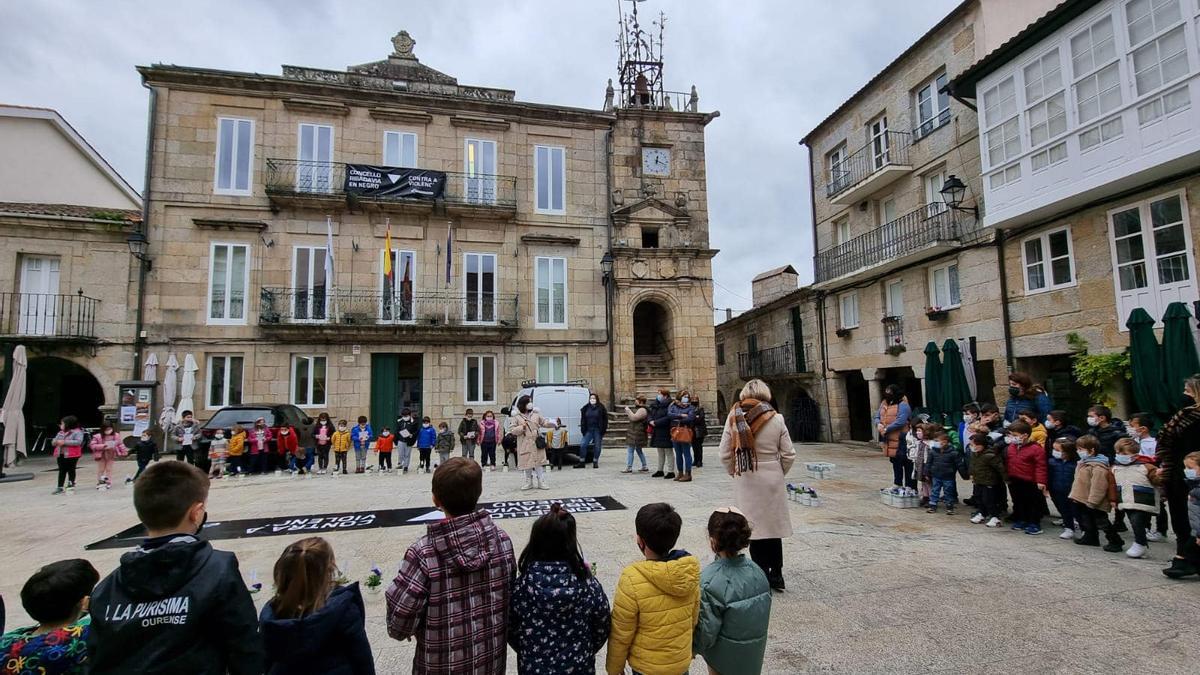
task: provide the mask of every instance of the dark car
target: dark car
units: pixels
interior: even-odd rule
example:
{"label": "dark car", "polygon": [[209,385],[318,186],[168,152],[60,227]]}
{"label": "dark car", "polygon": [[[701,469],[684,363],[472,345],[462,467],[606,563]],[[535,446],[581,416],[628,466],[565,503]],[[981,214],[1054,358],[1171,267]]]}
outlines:
{"label": "dark car", "polygon": [[[231,430],[234,424],[239,424],[249,432],[259,417],[263,418],[270,429],[273,437],[277,437],[279,428],[284,425],[291,425],[296,429],[301,447],[311,447],[313,443],[313,432],[314,420],[298,407],[291,404],[230,405],[217,411],[200,429],[200,445],[206,454],[210,441],[217,429],[224,430],[226,438],[231,436]],[[276,451],[276,441],[272,440],[269,444],[271,453]]]}

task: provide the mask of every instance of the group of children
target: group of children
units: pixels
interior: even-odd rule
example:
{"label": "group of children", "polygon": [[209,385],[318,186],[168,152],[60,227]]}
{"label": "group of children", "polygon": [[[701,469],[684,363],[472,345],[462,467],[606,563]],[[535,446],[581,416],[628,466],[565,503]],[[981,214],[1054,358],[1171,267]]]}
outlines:
{"label": "group of children", "polygon": [[[972,494],[964,502],[975,509],[970,522],[998,529],[1011,498],[1011,528],[1032,535],[1042,534],[1042,519],[1048,515],[1047,497],[1054,505],[1063,529],[1059,537],[1084,546],[1100,546],[1099,533],[1104,532],[1107,540],[1104,550],[1139,558],[1145,556],[1150,543],[1167,537],[1167,513],[1156,473],[1155,439],[1151,433],[1152,419],[1148,414],[1134,414],[1127,424],[1114,417],[1110,409],[1099,404],[1088,409],[1087,434],[1069,423],[1065,411],[1053,410],[1042,421],[1032,408],[1020,409],[1015,420],[1004,422],[997,406],[969,404],[963,408],[963,422],[955,432],[933,423],[914,424],[906,439],[918,492],[928,513],[936,513],[940,504],[953,516],[958,499],[956,476],[972,481]],[[1200,468],[1200,452],[1188,455],[1185,464],[1193,469]],[[1134,541],[1127,549],[1119,532],[1132,529]],[[1157,517],[1157,528],[1151,528],[1151,517]]]}
{"label": "group of children", "polygon": [[[682,527],[682,517],[667,503],[647,504],[636,513],[634,541],[644,557],[623,570],[611,604],[577,541],[575,517],[558,503],[533,523],[528,545],[517,559],[509,538],[477,504],[482,490],[482,466],[466,457],[443,462],[432,477],[433,502],[446,515],[409,548],[385,596],[388,636],[398,640],[417,639],[413,670],[421,673],[504,672],[508,645],[517,653],[519,673],[593,673],[596,655],[607,642],[606,672],[622,673],[627,662],[636,673],[685,673],[696,654],[720,673],[759,672],[763,664],[772,597],[765,573],[740,553],[750,542],[750,524],[736,508],[717,509],[707,521],[708,542],[717,559],[702,571],[697,557],[675,547]],[[198,536],[207,518],[209,479],[199,468],[171,461],[151,465],[134,485],[133,505],[148,534],[138,548],[122,557],[118,569],[103,579],[86,560],[67,560],[44,566],[30,578],[21,592],[22,605],[37,624],[0,637],[0,660],[41,673],[126,673],[161,668],[168,658],[174,673],[375,673],[372,652],[365,631],[365,608],[357,583],[344,584],[328,541],[314,536],[289,544],[273,568],[274,595],[257,614],[233,553],[218,551]]]}

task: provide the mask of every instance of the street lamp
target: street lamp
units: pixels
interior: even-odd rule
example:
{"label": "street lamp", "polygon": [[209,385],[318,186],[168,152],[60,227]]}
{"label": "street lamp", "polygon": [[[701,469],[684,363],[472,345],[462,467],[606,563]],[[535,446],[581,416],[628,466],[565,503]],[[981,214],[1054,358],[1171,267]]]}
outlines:
{"label": "street lamp", "polygon": [[127,238],[127,244],[131,254],[138,260],[144,264],[148,271],[152,266],[151,258],[147,255],[148,245],[148,240],[143,232],[139,230],[134,230]]}
{"label": "street lamp", "polygon": [[612,279],[614,264],[614,259],[610,251],[606,251],[601,259],[600,264],[602,272],[602,284],[603,282],[606,286]]}
{"label": "street lamp", "polygon": [[950,175],[939,192],[941,195],[946,206],[952,210],[972,213],[978,219],[978,207],[965,207],[961,206],[964,198],[967,186],[955,175]]}

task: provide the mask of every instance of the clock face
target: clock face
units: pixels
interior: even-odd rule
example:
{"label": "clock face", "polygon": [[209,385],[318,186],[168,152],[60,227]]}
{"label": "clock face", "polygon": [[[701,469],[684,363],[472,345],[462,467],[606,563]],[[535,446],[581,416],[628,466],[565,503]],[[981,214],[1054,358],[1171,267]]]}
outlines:
{"label": "clock face", "polygon": [[665,148],[657,148],[647,147],[642,149],[642,170],[645,175],[666,176],[670,175],[670,167],[671,157],[670,150]]}

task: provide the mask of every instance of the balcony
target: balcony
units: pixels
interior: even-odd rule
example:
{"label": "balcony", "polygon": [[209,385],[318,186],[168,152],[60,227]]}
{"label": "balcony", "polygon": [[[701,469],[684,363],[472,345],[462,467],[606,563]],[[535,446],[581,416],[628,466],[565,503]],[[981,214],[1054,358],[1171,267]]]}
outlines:
{"label": "balcony", "polygon": [[888,131],[857,150],[831,169],[826,191],[830,203],[834,205],[845,205],[858,203],[895,181],[912,169],[908,156],[912,138],[908,133]]}
{"label": "balcony", "polygon": [[815,287],[828,289],[836,282],[846,282],[867,273],[880,274],[918,262],[938,253],[961,247],[961,237],[977,230],[977,221],[962,211],[951,211],[939,203],[923,207],[843,243],[820,251],[815,257]]}
{"label": "balcony", "polygon": [[470,173],[442,172],[445,176],[445,186],[442,196],[436,199],[406,196],[348,194],[345,189],[346,164],[267,158],[266,164],[265,191],[272,202],[282,205],[320,210],[343,205],[394,212],[429,212],[439,203],[449,212],[462,215],[515,216],[517,203],[516,177],[510,176]]}
{"label": "balcony", "polygon": [[265,287],[260,290],[259,326],[274,333],[285,333],[292,339],[326,342],[342,339],[359,341],[473,343],[488,339],[506,340],[515,334],[519,323],[519,296],[490,293],[467,294],[452,291],[410,294],[338,289],[327,291],[323,288],[307,289]]}
{"label": "balcony", "polygon": [[95,325],[99,300],[84,296],[82,289],[75,294],[0,293],[0,342],[93,342],[97,340]]}
{"label": "balcony", "polygon": [[755,378],[776,379],[811,374],[812,370],[809,361],[811,350],[811,344],[802,344],[798,350],[792,343],[788,342],[778,346],[753,352],[738,353],[739,377],[744,380]]}
{"label": "balcony", "polygon": [[898,355],[906,350],[906,346],[903,327],[903,317],[899,316],[886,316],[882,319],[885,341],[884,352],[893,355]]}

